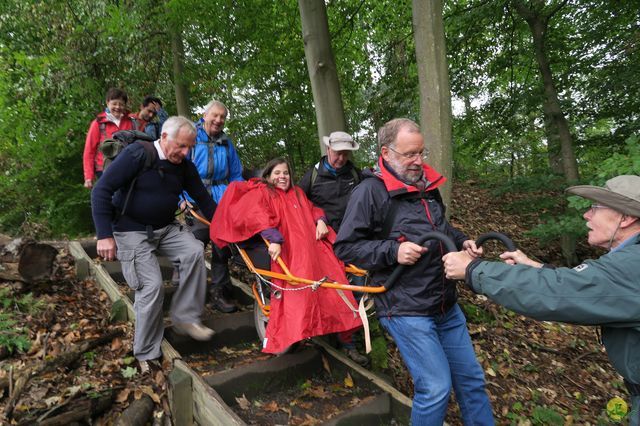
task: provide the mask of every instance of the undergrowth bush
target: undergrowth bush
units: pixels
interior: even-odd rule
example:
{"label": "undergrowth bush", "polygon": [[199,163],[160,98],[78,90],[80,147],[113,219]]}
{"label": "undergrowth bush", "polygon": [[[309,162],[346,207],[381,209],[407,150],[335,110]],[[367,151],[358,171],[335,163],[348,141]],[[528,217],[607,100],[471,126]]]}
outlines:
{"label": "undergrowth bush", "polygon": [[2,307],[2,312],[0,312],[0,347],[6,348],[9,353],[13,353],[15,350],[23,352],[29,349],[31,344],[27,330],[19,326],[21,316],[32,315],[42,309],[43,303],[34,299],[31,293],[16,298],[8,288],[0,288],[0,304]]}
{"label": "undergrowth bush", "polygon": [[[587,231],[582,215],[593,202],[578,196],[569,196],[567,200],[567,207],[564,213],[557,216],[544,218],[542,223],[528,233],[544,243],[557,239],[562,235],[572,235],[577,237],[585,235]],[[640,175],[640,138],[634,134],[625,141],[625,146],[618,152],[601,162],[596,175],[584,180],[585,184],[601,186],[609,179],[619,175]]]}

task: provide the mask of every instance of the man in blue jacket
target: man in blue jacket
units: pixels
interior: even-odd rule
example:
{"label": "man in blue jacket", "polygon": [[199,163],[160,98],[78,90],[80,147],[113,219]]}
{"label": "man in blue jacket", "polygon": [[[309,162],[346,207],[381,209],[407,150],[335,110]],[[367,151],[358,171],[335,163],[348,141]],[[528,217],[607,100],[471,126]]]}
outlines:
{"label": "man in blue jacket", "polygon": [[457,294],[455,284],[445,279],[441,261],[442,251],[439,243],[431,240],[428,249],[416,244],[426,232],[439,231],[451,237],[458,247],[476,255],[480,252],[473,241],[448,223],[438,188],[446,179],[425,163],[427,152],[418,124],[408,119],[395,119],[385,124],[378,132],[380,151],[377,167],[373,172],[364,171],[361,183],[353,190],[333,249],[341,260],[369,270],[375,285],[383,284],[398,264],[411,265],[392,288],[375,296],[376,313],[381,324],[392,336],[413,379],[414,393],[411,421],[413,425],[443,425],[452,386],[465,424],[490,425],[494,423],[489,399],[485,389],[484,373],[475,356],[464,315],[456,302]]}
{"label": "man in blue jacket", "polygon": [[447,279],[464,279],[473,290],[514,311],[539,320],[564,322],[576,324],[601,326],[602,341],[613,366],[624,379],[632,400],[632,411],[629,415],[630,425],[640,425],[640,273],[640,176],[623,175],[608,180],[604,187],[582,185],[568,188],[567,192],[592,200],[594,204],[583,214],[588,230],[588,244],[604,248],[610,251],[596,260],[588,260],[574,268],[557,268],[531,260],[520,251],[502,253],[501,257],[507,264],[475,259],[462,252],[450,253],[443,257]]}
{"label": "man in blue jacket", "polygon": [[172,298],[171,311],[174,330],[198,340],[209,340],[214,332],[201,324],[200,317],[203,310],[206,291],[206,273],[202,244],[185,228],[174,219],[180,194],[186,189],[197,200],[205,217],[212,218],[215,205],[202,183],[193,164],[184,158],[195,143],[195,126],[184,117],[171,117],[164,124],[160,140],[153,142],[136,142],[127,146],[106,170],[92,191],[92,213],[97,232],[97,254],[107,261],[119,258],[127,284],[135,291],[135,330],[133,351],[143,371],[148,371],[148,361],[161,357],[161,343],[163,336],[163,280],[156,254],[164,255],[179,266],[180,282]]}
{"label": "man in blue jacket", "polygon": [[[195,165],[202,181],[213,200],[217,204],[222,197],[230,181],[242,181],[242,167],[239,157],[231,139],[224,131],[224,126],[228,113],[228,109],[223,103],[214,100],[207,104],[202,118],[196,125],[197,131],[196,144],[189,153],[188,157]],[[225,294],[231,287],[228,265],[230,254],[229,248],[219,249],[213,245],[212,250],[211,273],[212,284],[209,292],[211,301],[214,308],[225,313],[235,312],[237,308],[227,300]],[[187,222],[195,236],[206,245],[209,243],[209,228],[187,215]],[[186,199],[190,202],[194,200],[186,193]]]}

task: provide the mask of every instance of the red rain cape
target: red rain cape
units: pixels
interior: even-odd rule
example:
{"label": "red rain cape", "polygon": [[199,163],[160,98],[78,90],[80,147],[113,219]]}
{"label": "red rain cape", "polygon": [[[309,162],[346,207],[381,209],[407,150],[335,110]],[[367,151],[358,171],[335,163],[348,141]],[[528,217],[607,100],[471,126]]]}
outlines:
{"label": "red rain cape", "polygon": [[[335,281],[347,284],[343,263],[334,256],[331,242],[335,240],[335,233],[331,228],[326,240],[315,240],[316,220],[323,215],[322,210],[313,206],[301,189],[294,187],[287,191],[271,188],[256,178],[246,182],[231,182],[217,208],[211,224],[210,235],[213,242],[220,247],[233,243],[244,241],[268,228],[277,228],[284,237],[281,256],[291,273],[302,278],[318,280],[326,276]],[[336,290],[319,287],[315,292],[308,288],[297,291],[282,291],[280,299],[272,298],[270,315],[262,351],[270,353],[281,353],[293,343],[309,337],[350,330],[362,326],[361,321],[344,302]],[[279,280],[271,280],[281,288],[299,288],[306,285],[294,286]],[[345,295],[355,308],[357,304],[351,292],[345,291]],[[271,271],[282,272],[278,264],[271,261]]]}

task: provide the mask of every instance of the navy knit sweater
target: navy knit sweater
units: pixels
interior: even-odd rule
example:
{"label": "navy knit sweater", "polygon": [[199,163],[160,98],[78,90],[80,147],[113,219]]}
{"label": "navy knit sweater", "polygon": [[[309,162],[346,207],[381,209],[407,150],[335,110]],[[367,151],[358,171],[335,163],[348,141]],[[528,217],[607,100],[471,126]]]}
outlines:
{"label": "navy knit sweater", "polygon": [[126,147],[108,167],[91,192],[92,212],[98,239],[111,237],[113,232],[145,231],[148,224],[155,230],[168,225],[174,221],[180,194],[185,190],[191,195],[201,209],[204,217],[210,220],[213,216],[215,204],[203,185],[196,169],[191,161],[185,160],[180,164],[174,164],[166,160],[157,160],[156,165],[141,174],[136,182],[123,216],[115,213],[122,210],[132,181],[144,167],[146,154],[143,146],[136,142]]}

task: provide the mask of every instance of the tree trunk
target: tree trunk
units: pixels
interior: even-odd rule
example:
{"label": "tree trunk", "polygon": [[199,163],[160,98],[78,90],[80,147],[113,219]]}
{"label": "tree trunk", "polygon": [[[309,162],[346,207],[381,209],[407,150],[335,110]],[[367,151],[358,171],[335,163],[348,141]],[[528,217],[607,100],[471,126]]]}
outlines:
{"label": "tree trunk", "polygon": [[554,157],[554,146],[557,156],[557,146],[559,145],[560,157],[563,174],[568,183],[577,181],[579,177],[577,161],[575,155],[572,138],[567,121],[560,104],[557,90],[554,83],[551,68],[545,50],[545,38],[549,19],[564,3],[559,5],[546,15],[540,13],[528,7],[518,0],[512,0],[518,14],[527,22],[532,34],[535,55],[543,82],[544,96],[543,109],[545,117],[545,127],[548,139],[550,159],[550,165],[553,171],[558,160]]}
{"label": "tree trunk", "polygon": [[20,238],[11,240],[9,236],[0,235],[0,280],[31,282],[49,279],[52,273],[54,266],[54,262],[58,253],[57,249],[47,244],[38,243],[30,239]]}
{"label": "tree trunk", "polygon": [[[413,22],[419,83],[420,101],[420,122],[426,145],[430,152],[428,163],[449,179],[452,177],[452,123],[451,101],[442,10],[442,0],[427,1],[419,0],[413,0]],[[450,205],[451,193],[451,184],[440,188],[445,205]]]}
{"label": "tree trunk", "polygon": [[327,136],[334,131],[345,131],[346,127],[338,77],[333,53],[331,48],[326,9],[324,0],[298,0],[301,19],[305,54],[312,90],[316,113],[320,149],[322,153],[326,152],[322,137]]}
{"label": "tree trunk", "polygon": [[[565,5],[568,0],[563,0],[545,14],[525,5],[519,0],[511,0],[518,14],[527,22],[532,34],[535,55],[542,78],[544,93],[543,109],[545,118],[544,122],[548,140],[549,163],[552,170],[557,172],[558,154],[559,154],[562,172],[568,184],[579,180],[578,167],[568,123],[561,107],[557,91],[554,83],[550,64],[545,51],[545,39],[549,21],[553,15]],[[564,233],[561,237],[561,250],[568,265],[572,265],[577,261],[575,236]],[[544,3],[538,0],[537,5],[542,10]]]}
{"label": "tree trunk", "polygon": [[184,47],[181,35],[181,31],[178,29],[174,29],[171,33],[171,40],[173,64],[173,73],[177,112],[180,115],[190,118],[191,112],[189,107],[187,82],[185,81],[184,72]]}
{"label": "tree trunk", "polygon": [[112,406],[113,402],[114,391],[111,389],[106,391],[98,397],[87,397],[74,401],[69,404],[69,410],[63,413],[50,417],[38,419],[37,424],[41,426],[53,426],[75,424],[78,422],[84,423],[89,419],[93,418],[105,412]]}

